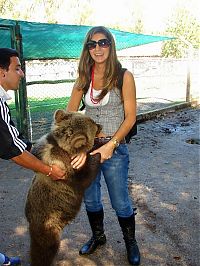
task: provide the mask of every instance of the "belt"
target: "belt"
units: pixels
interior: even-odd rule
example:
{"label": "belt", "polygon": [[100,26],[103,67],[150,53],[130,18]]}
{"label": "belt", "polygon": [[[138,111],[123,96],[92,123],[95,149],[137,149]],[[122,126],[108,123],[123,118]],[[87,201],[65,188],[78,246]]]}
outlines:
{"label": "belt", "polygon": [[[96,148],[100,147],[108,142],[112,139],[112,136],[108,136],[104,137],[96,137],[94,140],[94,144],[95,148]],[[126,139],[124,139],[120,141],[120,144],[124,144],[126,143],[125,140]]]}

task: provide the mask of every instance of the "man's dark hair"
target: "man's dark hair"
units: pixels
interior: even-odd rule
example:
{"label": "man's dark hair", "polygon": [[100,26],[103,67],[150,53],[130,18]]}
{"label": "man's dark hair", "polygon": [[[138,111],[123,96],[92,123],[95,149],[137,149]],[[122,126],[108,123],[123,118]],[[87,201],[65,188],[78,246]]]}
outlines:
{"label": "man's dark hair", "polygon": [[19,56],[18,52],[14,49],[8,48],[0,48],[0,68],[7,70],[9,69],[10,62],[10,58],[14,56],[15,57],[19,57]]}

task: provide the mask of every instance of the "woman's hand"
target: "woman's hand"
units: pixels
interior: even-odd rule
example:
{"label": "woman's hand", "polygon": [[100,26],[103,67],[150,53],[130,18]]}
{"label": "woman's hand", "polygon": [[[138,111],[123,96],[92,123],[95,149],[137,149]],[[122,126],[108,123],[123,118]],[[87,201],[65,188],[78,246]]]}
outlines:
{"label": "woman's hand", "polygon": [[85,164],[87,156],[85,152],[83,152],[79,154],[72,157],[71,160],[72,158],[71,164],[74,169],[78,169],[80,168]]}
{"label": "woman's hand", "polygon": [[115,148],[112,142],[110,140],[109,142],[105,144],[99,148],[91,152],[90,155],[95,155],[93,154],[100,153],[101,155],[101,163],[102,163],[106,160],[110,159],[112,157],[114,149]]}

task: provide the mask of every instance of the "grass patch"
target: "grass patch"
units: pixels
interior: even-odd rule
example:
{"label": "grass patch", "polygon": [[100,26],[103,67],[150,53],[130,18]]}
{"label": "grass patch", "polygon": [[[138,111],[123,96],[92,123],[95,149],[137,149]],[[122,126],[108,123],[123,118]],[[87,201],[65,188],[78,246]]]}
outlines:
{"label": "grass patch", "polygon": [[[42,99],[30,98],[28,99],[28,103],[29,109],[31,113],[44,112],[60,109],[65,109],[69,101],[70,97],[62,97],[58,98],[45,98],[41,100]],[[10,109],[13,116],[16,116],[16,111],[15,104],[14,102],[10,104],[9,105]]]}

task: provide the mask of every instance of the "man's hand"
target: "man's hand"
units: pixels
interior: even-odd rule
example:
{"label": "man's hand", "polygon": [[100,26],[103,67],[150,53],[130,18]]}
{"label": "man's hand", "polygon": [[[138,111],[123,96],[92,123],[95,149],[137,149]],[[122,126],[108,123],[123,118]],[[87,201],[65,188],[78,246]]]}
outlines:
{"label": "man's hand", "polygon": [[50,171],[48,175],[46,176],[50,176],[53,180],[63,180],[65,177],[66,172],[62,170],[59,166],[55,165],[51,165],[53,166],[50,166]]}

